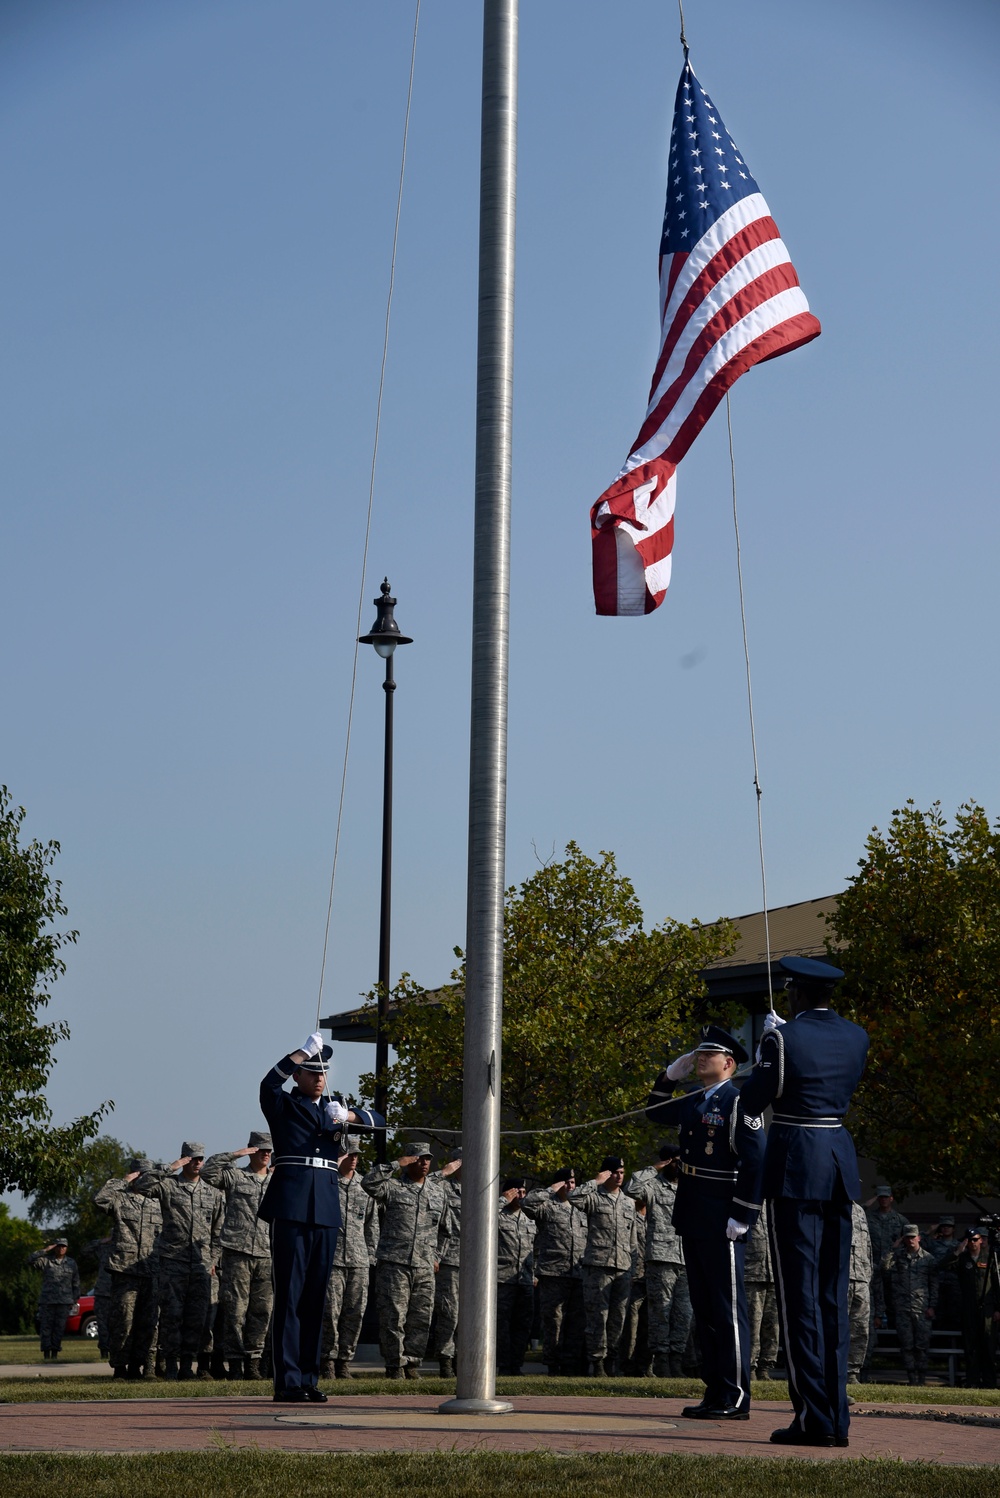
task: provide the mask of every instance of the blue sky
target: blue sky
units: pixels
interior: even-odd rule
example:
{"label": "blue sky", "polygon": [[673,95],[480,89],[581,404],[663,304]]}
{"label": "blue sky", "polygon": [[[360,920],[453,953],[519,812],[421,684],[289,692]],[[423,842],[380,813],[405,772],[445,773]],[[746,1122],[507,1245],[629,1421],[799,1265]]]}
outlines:
{"label": "blue sky", "polygon": [[[110,1132],[168,1159],[191,1134],[228,1149],[258,1123],[256,1080],[312,1028],[344,737],[413,5],[247,0],[9,0],[0,10],[2,365],[4,779],[37,837],[60,839],[63,891],[80,936],[52,1009],[71,1024],[49,1091],[59,1121],[115,1097]],[[1000,13],[985,3],[688,0],[692,60],[768,200],[824,334],[805,349],[750,372],[732,398],[771,903],[813,898],[844,887],[871,828],[908,797],[952,809],[970,795],[1000,813],[997,692],[991,663],[998,622],[995,418],[997,61]],[[590,853],[613,848],[652,920],[747,913],[761,903],[723,412],[716,415],[680,469],[673,586],[649,619],[597,620],[590,595],[588,507],[621,466],[642,417],[656,346],[656,260],[670,115],[682,57],[670,4],[551,3],[522,5],[508,875],[516,883],[573,837]],[[386,572],[412,645],[398,656],[393,966],[433,986],[447,977],[464,928],[481,10],[468,0],[423,0],[364,620]],[[324,1013],[348,1007],[372,983],[377,963],[382,694],[376,657],[362,656]]]}

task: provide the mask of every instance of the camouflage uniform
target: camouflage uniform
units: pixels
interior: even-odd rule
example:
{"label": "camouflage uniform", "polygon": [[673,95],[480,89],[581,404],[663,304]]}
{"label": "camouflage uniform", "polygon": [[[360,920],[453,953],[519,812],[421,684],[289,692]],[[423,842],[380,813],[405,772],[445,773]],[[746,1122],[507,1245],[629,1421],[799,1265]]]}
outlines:
{"label": "camouflage uniform", "polygon": [[214,1269],[221,1252],[220,1238],[225,1214],[225,1200],[220,1191],[197,1178],[190,1182],[158,1165],[132,1183],[135,1192],[159,1201],[163,1219],[160,1246],[160,1292],[159,1353],[170,1362],[180,1359],[181,1371],[188,1377],[192,1365],[204,1349],[212,1314]]}
{"label": "camouflage uniform", "polygon": [[536,1232],[535,1223],[521,1210],[520,1201],[509,1203],[501,1197],[498,1216],[497,1319],[497,1359],[499,1373],[517,1376],[520,1372],[530,1337],[533,1314],[533,1249]]}
{"label": "camouflage uniform", "polygon": [[233,1377],[258,1377],[273,1304],[269,1224],[257,1215],[270,1178],[270,1170],[259,1176],[247,1167],[237,1167],[235,1161],[243,1156],[224,1152],[212,1155],[204,1163],[201,1174],[203,1181],[225,1194],[226,1208],[220,1238],[221,1256],[218,1269],[218,1319],[215,1344]]}
{"label": "camouflage uniform", "polygon": [[544,1187],[528,1192],[522,1203],[522,1211],[537,1224],[534,1252],[535,1273],[538,1283],[543,1355],[551,1374],[585,1373],[584,1322],[585,1318],[582,1289],[582,1263],[587,1237],[586,1223],[577,1210]]}
{"label": "camouflage uniform", "polygon": [[41,1350],[48,1357],[55,1358],[60,1350],[67,1317],[74,1302],[79,1298],[80,1290],[79,1270],[75,1260],[68,1255],[57,1257],[40,1250],[31,1254],[27,1261],[29,1266],[40,1268],[43,1276],[38,1302],[39,1324]]}
{"label": "camouflage uniform", "polygon": [[628,1195],[646,1204],[646,1246],[645,1269],[649,1349],[657,1376],[680,1375],[682,1358],[688,1341],[692,1314],[680,1238],[672,1225],[677,1186],[660,1170],[651,1165],[635,1172],[624,1187]]}
{"label": "camouflage uniform", "polygon": [[456,1354],[456,1332],[458,1319],[461,1222],[461,1188],[459,1183],[435,1173],[435,1178],[442,1179],[448,1191],[446,1210],[440,1246],[439,1266],[435,1282],[435,1298],[431,1336],[430,1355],[439,1359],[443,1376],[451,1376]]}
{"label": "camouflage uniform", "polygon": [[360,1173],[356,1170],[348,1179],[341,1175],[338,1180],[341,1222],[325,1303],[321,1358],[321,1376],[330,1377],[334,1372],[334,1364],[343,1363],[342,1374],[355,1355],[368,1298],[370,1268],[374,1265],[379,1237],[378,1213],[373,1198],[362,1190]]}
{"label": "camouflage uniform", "polygon": [[97,1263],[97,1272],[93,1290],[94,1298],[94,1313],[98,1330],[98,1345],[101,1356],[107,1360],[109,1353],[109,1322],[111,1283],[108,1261],[111,1250],[111,1240],[106,1238],[92,1240],[83,1247],[82,1254],[95,1256]]}
{"label": "camouflage uniform", "polygon": [[747,1236],[744,1273],[751,1337],[750,1366],[751,1376],[761,1380],[769,1378],[776,1362],[779,1340],[777,1300],[768,1239],[767,1208],[763,1203],[757,1222]]}
{"label": "camouflage uniform", "polygon": [[588,1238],[583,1260],[583,1294],[586,1317],[585,1339],[588,1359],[597,1371],[599,1364],[612,1373],[627,1311],[633,1265],[637,1242],[635,1201],[623,1190],[610,1190],[592,1180],[575,1188],[569,1195],[568,1202],[588,1216]]}
{"label": "camouflage uniform", "polygon": [[852,1207],[852,1229],[849,1286],[849,1317],[850,1337],[848,1355],[848,1382],[857,1382],[868,1361],[869,1350],[873,1339],[873,1323],[870,1288],[873,1275],[873,1262],[871,1241],[866,1213],[859,1203],[853,1202]]}
{"label": "camouflage uniform", "polygon": [[404,1174],[396,1176],[396,1163],[376,1164],[362,1179],[362,1188],[385,1209],[377,1249],[376,1294],[379,1323],[380,1346],[387,1368],[418,1367],[425,1354],[434,1303],[435,1281],[434,1265],[445,1236],[446,1196],[443,1182],[428,1175],[421,1183]]}
{"label": "camouflage uniform", "polygon": [[932,1322],[924,1313],[935,1308],[938,1296],[938,1266],[933,1257],[921,1248],[912,1254],[902,1245],[885,1256],[881,1267],[890,1276],[896,1325],[904,1366],[912,1382],[923,1382],[929,1352]]}
{"label": "camouflage uniform", "polygon": [[624,1329],[618,1351],[618,1360],[623,1372],[631,1376],[647,1376],[652,1369],[648,1343],[648,1315],[645,1261],[647,1226],[645,1216],[637,1211],[636,1222],[637,1242],[629,1300]]}
{"label": "camouflage uniform", "polygon": [[153,1347],[157,1333],[159,1290],[159,1239],[162,1227],[162,1216],[158,1202],[132,1192],[126,1180],[110,1179],[93,1197],[95,1205],[113,1218],[112,1239],[108,1263],[111,1285],[109,1316],[109,1358],[114,1368],[145,1369],[148,1376],[153,1372]]}
{"label": "camouflage uniform", "polygon": [[890,1277],[882,1267],[886,1258],[902,1234],[906,1219],[894,1208],[883,1214],[876,1208],[866,1209],[871,1245],[874,1270],[871,1285],[872,1311],[877,1323],[891,1314],[892,1309]]}

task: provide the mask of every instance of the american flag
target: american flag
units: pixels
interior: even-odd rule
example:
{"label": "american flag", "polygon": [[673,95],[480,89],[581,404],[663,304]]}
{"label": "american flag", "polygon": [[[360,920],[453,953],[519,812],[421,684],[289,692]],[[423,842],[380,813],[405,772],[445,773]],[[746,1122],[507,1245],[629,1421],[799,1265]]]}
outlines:
{"label": "american flag", "polygon": [[811,312],[768,206],[713,103],[686,60],[677,91],[671,139],[669,176],[660,251],[661,347],[653,375],[646,418],[619,477],[591,508],[595,603],[599,615],[636,615],[650,612],[662,603],[670,578],[677,465],[733,382],[753,365],[798,347],[820,334],[820,324]]}

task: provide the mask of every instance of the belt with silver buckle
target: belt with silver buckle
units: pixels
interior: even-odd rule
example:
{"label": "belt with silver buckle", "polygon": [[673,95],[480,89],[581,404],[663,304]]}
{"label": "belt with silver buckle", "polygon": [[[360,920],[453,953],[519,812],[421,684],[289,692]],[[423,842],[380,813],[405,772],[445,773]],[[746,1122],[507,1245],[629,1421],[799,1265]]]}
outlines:
{"label": "belt with silver buckle", "polygon": [[282,1155],[273,1158],[272,1164],[276,1166],[284,1164],[332,1170],[338,1170],[339,1161],[316,1156],[304,1156]]}

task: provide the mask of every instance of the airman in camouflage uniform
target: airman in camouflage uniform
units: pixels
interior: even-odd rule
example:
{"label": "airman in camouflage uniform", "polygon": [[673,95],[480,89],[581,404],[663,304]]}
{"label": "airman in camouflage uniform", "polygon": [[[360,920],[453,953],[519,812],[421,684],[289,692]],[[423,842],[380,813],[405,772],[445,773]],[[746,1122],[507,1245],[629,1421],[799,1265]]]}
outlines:
{"label": "airman in camouflage uniform", "polygon": [[111,1250],[111,1237],[107,1237],[88,1241],[81,1250],[84,1256],[96,1258],[97,1271],[93,1289],[94,1301],[94,1315],[97,1323],[99,1352],[102,1358],[107,1359],[109,1355],[109,1320],[111,1285],[108,1261]]}
{"label": "airman in camouflage uniform", "polygon": [[644,1202],[638,1201],[636,1205],[636,1226],[637,1242],[627,1314],[618,1354],[620,1369],[626,1376],[645,1377],[651,1373],[651,1358],[648,1345],[648,1320],[647,1287],[645,1272],[645,1259],[647,1232],[646,1216],[647,1208]]}
{"label": "airman in camouflage uniform", "polygon": [[[221,1251],[221,1232],[226,1211],[223,1193],[199,1179],[205,1150],[201,1143],[184,1141],[181,1157],[169,1166],[154,1166],[135,1181],[132,1190],[159,1201],[163,1222],[160,1244],[160,1295],[159,1350],[164,1359],[166,1379],[192,1378],[193,1366],[204,1346],[212,1308],[212,1284]],[[204,1377],[212,1377],[205,1366]]]}
{"label": "airman in camouflage uniform", "polygon": [[163,1222],[159,1203],[136,1192],[132,1185],[153,1166],[149,1160],[139,1158],[131,1160],[131,1170],[124,1178],[108,1180],[93,1197],[95,1205],[113,1218],[108,1268],[111,1285],[109,1312],[109,1356],[116,1378],[154,1377],[153,1348],[157,1332],[159,1288],[159,1240]]}
{"label": "airman in camouflage uniform", "polygon": [[429,1353],[438,1358],[440,1376],[449,1378],[455,1376],[456,1334],[458,1320],[461,1231],[461,1186],[456,1177],[460,1174],[462,1149],[456,1147],[448,1157],[455,1170],[450,1179],[437,1172],[433,1173],[435,1178],[444,1180],[447,1192],[447,1204],[440,1244],[440,1257],[435,1283],[435,1297]]}
{"label": "airman in camouflage uniform", "polygon": [[[425,1140],[404,1145],[399,1161],[376,1165],[362,1178],[362,1187],[384,1210],[377,1252],[376,1287],[380,1342],[388,1379],[419,1379],[419,1366],[425,1355],[434,1302],[435,1273],[440,1247],[447,1230],[445,1183],[441,1178],[430,1178],[431,1151]],[[440,1173],[441,1177],[454,1172],[446,1165]]]}
{"label": "airman in camouflage uniform", "polygon": [[850,1336],[848,1352],[848,1383],[859,1382],[862,1369],[866,1366],[873,1335],[871,1297],[871,1283],[874,1271],[871,1240],[866,1213],[859,1203],[853,1202],[852,1207],[852,1229],[849,1286],[849,1320]]}
{"label": "airman in camouflage uniform", "polygon": [[747,1236],[744,1273],[751,1337],[750,1369],[752,1377],[762,1380],[770,1380],[776,1362],[779,1340],[778,1307],[768,1238],[767,1207],[765,1202],[761,1207],[758,1220]]}
{"label": "airman in camouflage uniform", "polygon": [[544,1356],[551,1376],[582,1374],[586,1372],[582,1263],[587,1241],[587,1222],[567,1199],[576,1186],[573,1167],[565,1167],[557,1172],[550,1187],[533,1190],[525,1196],[521,1210],[536,1223],[537,1231],[534,1248],[535,1275],[537,1279]]}
{"label": "airman in camouflage uniform", "polygon": [[918,1226],[904,1223],[902,1243],[883,1258],[882,1268],[891,1278],[896,1327],[909,1384],[924,1384],[930,1343],[931,1328],[938,1296],[938,1266],[933,1257],[920,1247]]}
{"label": "airman in camouflage uniform", "polygon": [[673,1143],[661,1146],[657,1163],[633,1173],[625,1189],[628,1195],[646,1205],[646,1237],[645,1268],[649,1350],[652,1355],[654,1376],[681,1376],[681,1364],[689,1334],[692,1315],[680,1238],[673,1226],[673,1212],[676,1199],[679,1149]]}
{"label": "airman in camouflage uniform", "polygon": [[40,1268],[43,1276],[38,1303],[41,1348],[45,1360],[56,1360],[61,1347],[66,1320],[70,1310],[80,1293],[80,1281],[77,1263],[68,1253],[68,1241],[64,1238],[57,1238],[53,1243],[31,1254],[27,1259],[28,1266]]}
{"label": "airman in camouflage uniform", "polygon": [[522,1178],[508,1178],[503,1183],[498,1215],[497,1316],[497,1360],[499,1373],[514,1376],[519,1375],[530,1337],[533,1314],[533,1249],[536,1232],[536,1224],[521,1210],[527,1187]]}
{"label": "airman in camouflage uniform", "polygon": [[[269,1224],[257,1215],[270,1178],[271,1135],[264,1131],[251,1131],[246,1148],[213,1154],[202,1167],[201,1180],[223,1192],[227,1204],[220,1238],[221,1256],[218,1268],[218,1312],[215,1342],[218,1357],[213,1371],[224,1376],[240,1379],[262,1380],[261,1362],[273,1304]],[[238,1169],[234,1161],[249,1155],[247,1167]]]}
{"label": "airman in camouflage uniform", "polygon": [[595,1377],[618,1376],[617,1355],[628,1305],[633,1263],[637,1245],[635,1201],[623,1191],[624,1163],[621,1157],[606,1156],[597,1176],[569,1193],[569,1200],[574,1207],[588,1215],[588,1239],[583,1261],[583,1294],[586,1317],[585,1333],[589,1375]]}
{"label": "airman in camouflage uniform", "polygon": [[875,1326],[886,1326],[892,1309],[890,1277],[882,1268],[886,1257],[898,1241],[905,1225],[905,1220],[895,1208],[891,1187],[885,1185],[876,1187],[876,1206],[866,1208],[872,1251],[874,1269],[871,1288]]}
{"label": "airman in camouflage uniform", "polygon": [[338,1181],[341,1221],[324,1310],[323,1337],[321,1347],[321,1377],[352,1378],[349,1368],[356,1351],[368,1298],[370,1268],[375,1264],[379,1233],[378,1213],[375,1202],[363,1189],[357,1169],[361,1144],[360,1136],[350,1135],[344,1139],[345,1154],[338,1161]]}

